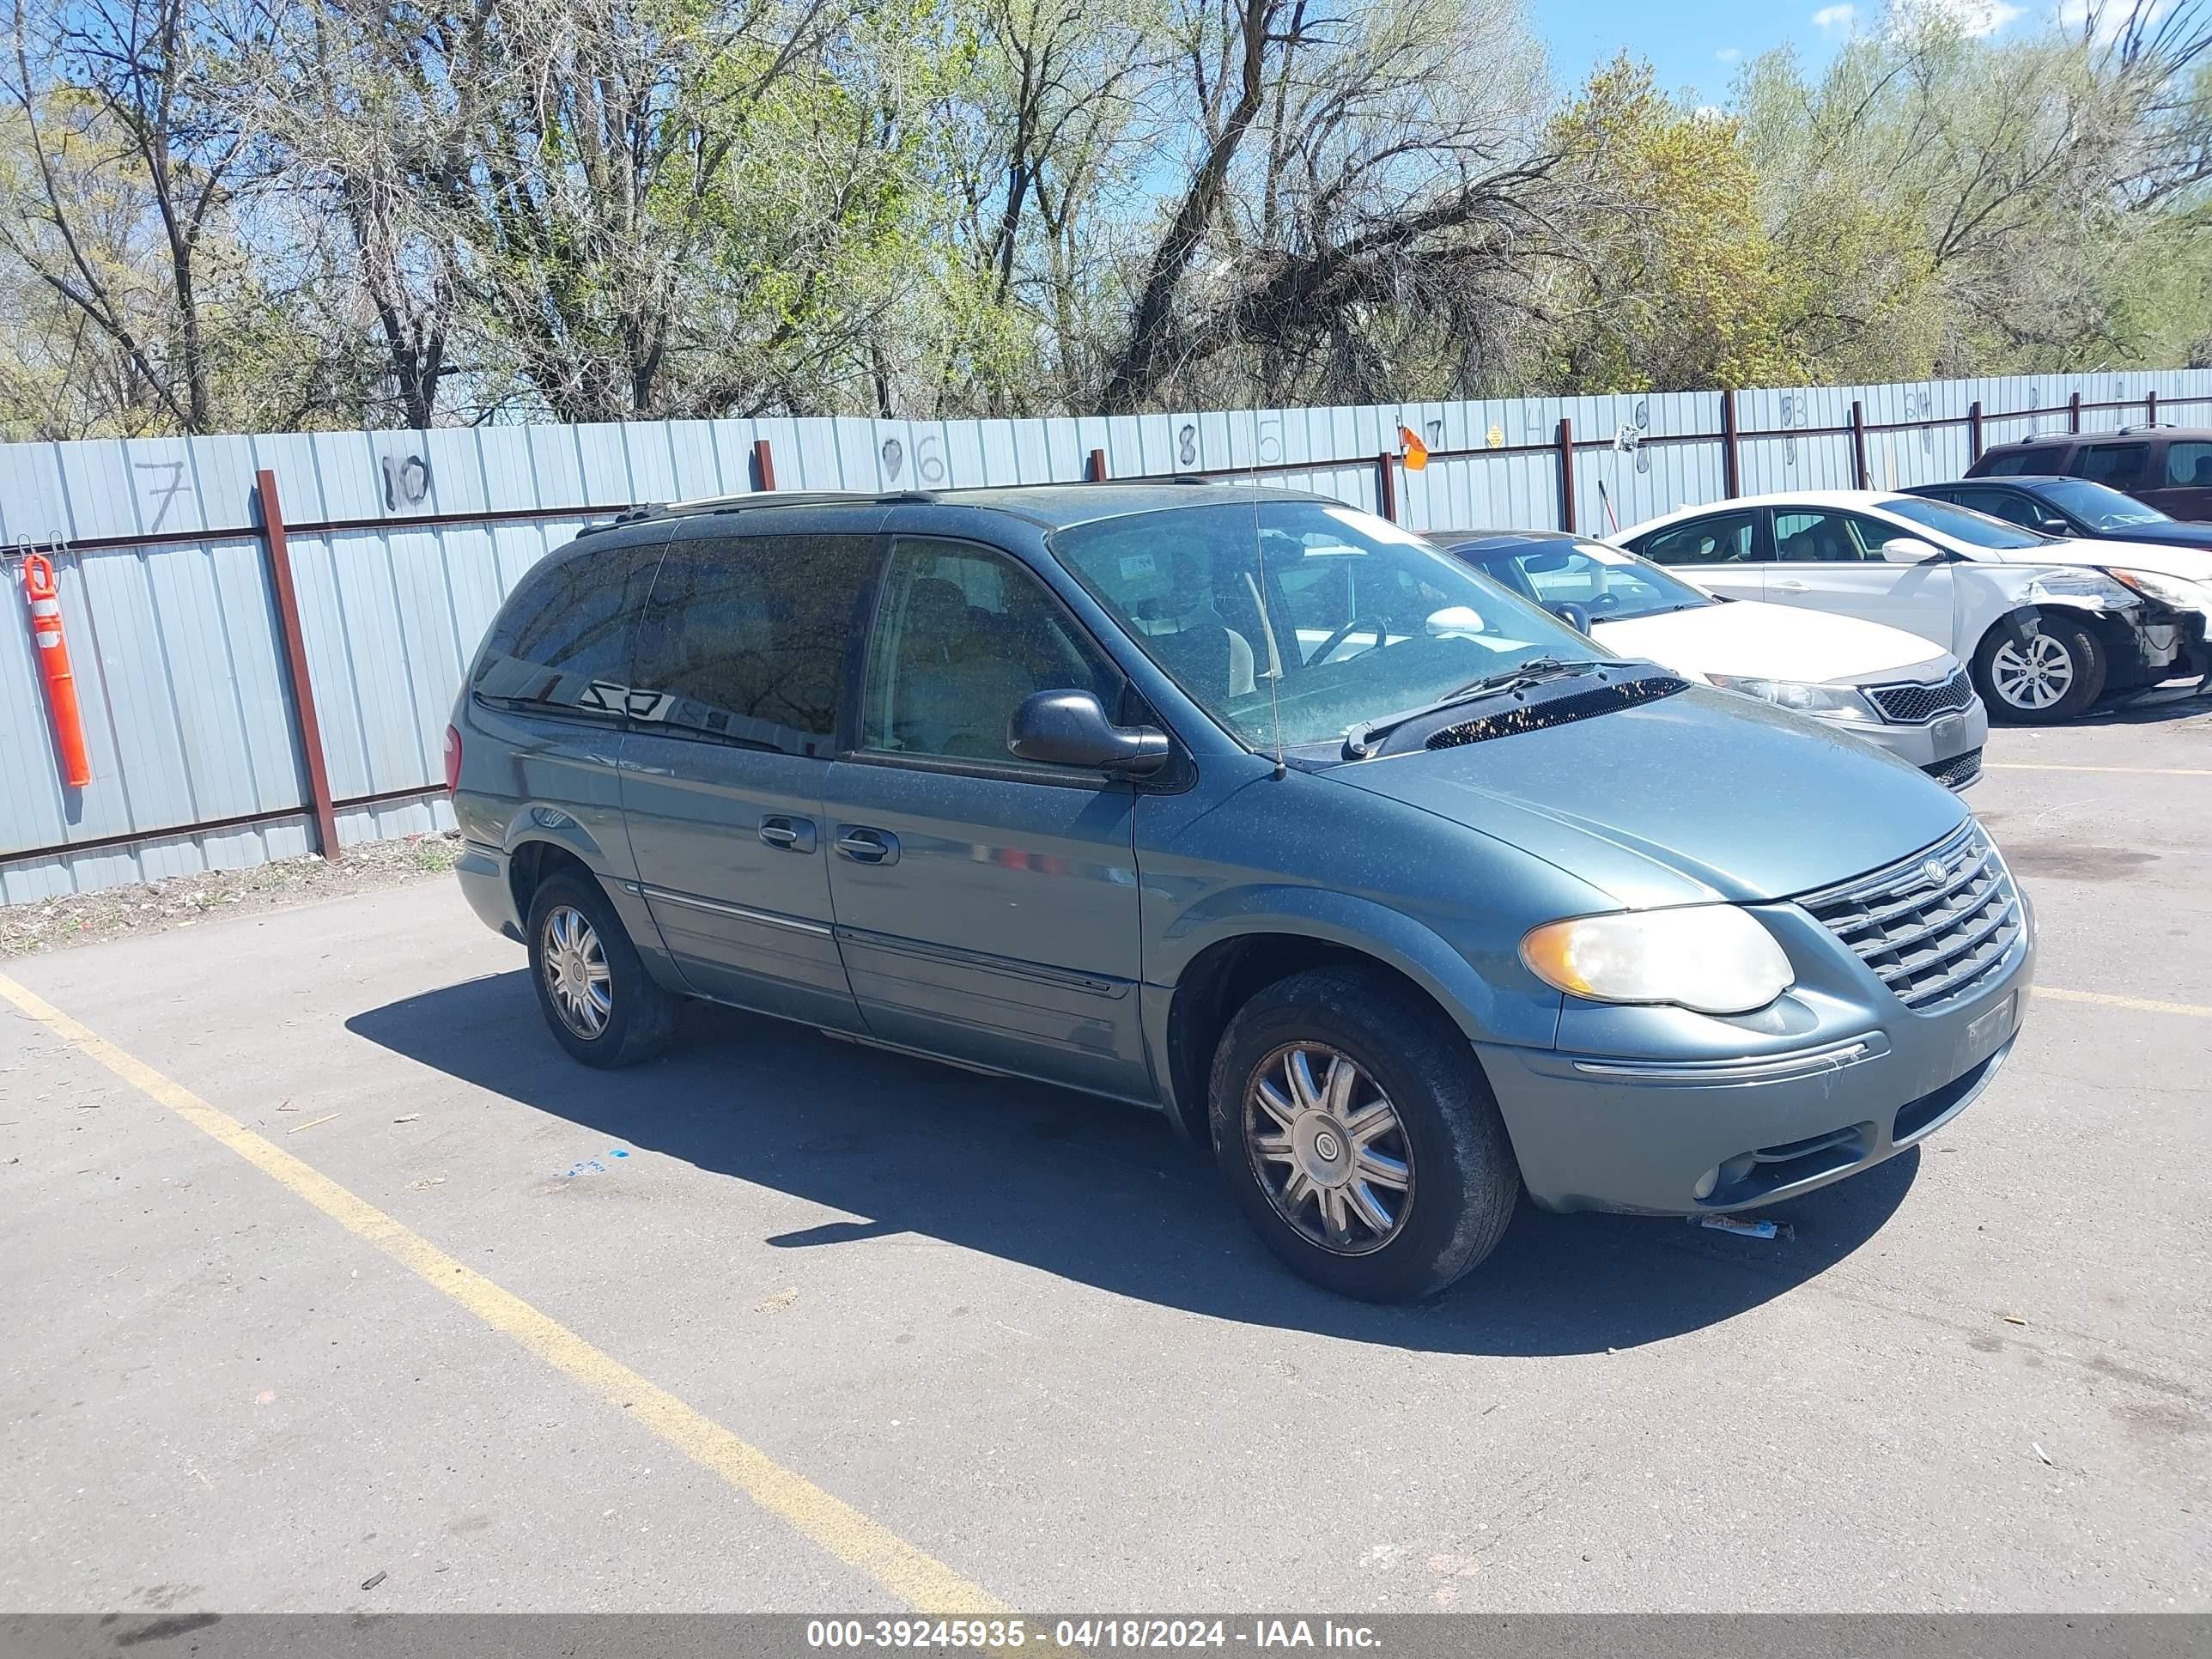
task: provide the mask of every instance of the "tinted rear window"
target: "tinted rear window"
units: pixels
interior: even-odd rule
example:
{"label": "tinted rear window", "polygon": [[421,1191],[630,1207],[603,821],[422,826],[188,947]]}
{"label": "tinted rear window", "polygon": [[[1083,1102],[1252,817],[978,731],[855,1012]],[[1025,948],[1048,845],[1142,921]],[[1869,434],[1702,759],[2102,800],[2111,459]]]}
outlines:
{"label": "tinted rear window", "polygon": [[827,755],[832,748],[848,652],[864,594],[876,570],[876,542],[870,537],[777,536],[676,542],[670,548],[653,583],[639,633],[629,710],[635,720],[660,726],[672,735],[699,736],[802,755]]}
{"label": "tinted rear window", "polygon": [[2069,471],[2075,476],[2124,490],[2139,484],[2149,449],[2148,443],[2084,445],[2075,455]]}
{"label": "tinted rear window", "polygon": [[497,614],[476,665],[471,687],[480,698],[505,706],[590,719],[619,719],[628,675],[630,641],[637,611],[661,550],[659,542],[606,545],[586,538],[555,551],[527,573]]}
{"label": "tinted rear window", "polygon": [[2038,447],[1996,453],[1988,456],[1972,470],[1975,476],[2009,476],[2041,474],[2058,471],[2063,452],[2063,447],[2047,446]]}

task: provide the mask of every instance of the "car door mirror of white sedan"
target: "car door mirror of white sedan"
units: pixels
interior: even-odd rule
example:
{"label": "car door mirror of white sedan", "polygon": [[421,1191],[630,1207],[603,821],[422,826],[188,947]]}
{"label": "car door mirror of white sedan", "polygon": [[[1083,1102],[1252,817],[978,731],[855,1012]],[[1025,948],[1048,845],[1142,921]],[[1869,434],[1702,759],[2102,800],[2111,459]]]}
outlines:
{"label": "car door mirror of white sedan", "polygon": [[1907,536],[1893,538],[1884,544],[1881,550],[1882,557],[1887,562],[1903,564],[1920,564],[1939,560],[1945,556],[1942,550],[1930,543],[1917,538]]}

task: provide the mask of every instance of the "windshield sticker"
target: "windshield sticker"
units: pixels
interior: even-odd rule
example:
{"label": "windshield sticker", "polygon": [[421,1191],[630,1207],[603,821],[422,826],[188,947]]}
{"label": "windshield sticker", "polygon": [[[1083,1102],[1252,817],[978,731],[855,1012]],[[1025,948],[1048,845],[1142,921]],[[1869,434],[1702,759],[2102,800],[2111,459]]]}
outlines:
{"label": "windshield sticker", "polygon": [[1133,581],[1152,576],[1156,574],[1155,556],[1149,552],[1121,556],[1119,562],[1120,574],[1124,580]]}

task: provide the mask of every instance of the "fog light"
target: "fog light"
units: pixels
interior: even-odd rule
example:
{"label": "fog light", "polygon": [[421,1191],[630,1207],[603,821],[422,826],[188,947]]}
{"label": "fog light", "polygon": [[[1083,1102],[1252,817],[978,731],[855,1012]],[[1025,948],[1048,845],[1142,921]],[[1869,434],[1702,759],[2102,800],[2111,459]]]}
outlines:
{"label": "fog light", "polygon": [[1720,1174],[1718,1167],[1711,1169],[1699,1177],[1693,1188],[1693,1196],[1701,1200],[1710,1197],[1717,1186]]}

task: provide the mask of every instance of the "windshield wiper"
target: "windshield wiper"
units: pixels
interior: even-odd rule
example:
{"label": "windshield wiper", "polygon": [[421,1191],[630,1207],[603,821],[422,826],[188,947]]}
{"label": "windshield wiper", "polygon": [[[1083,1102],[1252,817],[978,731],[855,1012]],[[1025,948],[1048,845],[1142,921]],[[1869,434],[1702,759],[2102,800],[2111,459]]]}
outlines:
{"label": "windshield wiper", "polygon": [[1346,732],[1341,756],[1346,762],[1364,759],[1389,732],[1413,720],[1491,696],[1504,695],[1553,679],[1588,673],[1602,668],[1635,666],[1630,660],[1608,659],[1575,659],[1540,657],[1469,683],[1432,702],[1355,724]]}

